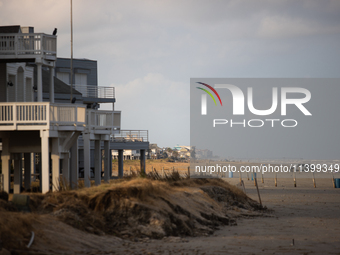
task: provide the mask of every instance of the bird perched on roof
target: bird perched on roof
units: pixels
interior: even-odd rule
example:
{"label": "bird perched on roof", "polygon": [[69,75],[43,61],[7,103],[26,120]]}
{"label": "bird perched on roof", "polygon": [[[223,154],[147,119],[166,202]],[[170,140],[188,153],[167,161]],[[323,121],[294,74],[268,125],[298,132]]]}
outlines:
{"label": "bird perched on roof", "polygon": [[56,35],[57,33],[57,28],[55,28],[53,32],[53,35]]}

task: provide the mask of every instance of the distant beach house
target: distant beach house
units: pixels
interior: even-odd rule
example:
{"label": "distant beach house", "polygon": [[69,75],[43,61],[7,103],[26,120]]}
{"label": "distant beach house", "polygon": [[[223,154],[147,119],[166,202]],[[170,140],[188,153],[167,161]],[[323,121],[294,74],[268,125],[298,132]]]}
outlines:
{"label": "distant beach house", "polygon": [[153,159],[157,159],[161,158],[161,156],[162,148],[158,147],[158,145],[156,144],[150,144],[149,147],[149,155],[148,153],[149,158]]}
{"label": "distant beach house", "polygon": [[179,157],[182,158],[189,159],[191,155],[191,146],[184,146],[177,145],[175,148],[174,146],[174,150],[177,150]]}

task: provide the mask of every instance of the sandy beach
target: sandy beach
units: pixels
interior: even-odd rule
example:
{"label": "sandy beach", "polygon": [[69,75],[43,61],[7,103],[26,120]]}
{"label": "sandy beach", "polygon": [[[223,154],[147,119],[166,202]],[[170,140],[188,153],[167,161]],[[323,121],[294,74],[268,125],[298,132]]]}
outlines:
{"label": "sandy beach", "polygon": [[[259,182],[261,198],[264,205],[273,210],[270,217],[241,218],[237,220],[237,226],[223,226],[211,236],[183,238],[168,238],[164,240],[146,240],[142,242],[125,242],[124,246],[111,251],[120,254],[244,254],[340,254],[340,189],[333,189],[330,179],[317,179],[317,188],[313,188],[312,179],[298,179],[296,188],[291,179],[278,179],[278,187],[274,187],[274,180],[268,179],[263,183]],[[259,200],[252,180],[245,180],[246,193],[255,200]],[[226,179],[231,183],[237,184],[239,179]],[[100,254],[99,249],[92,254]]]}
{"label": "sandy beach", "polygon": [[[265,179],[263,184],[259,178],[259,188],[263,205],[269,208],[268,212],[261,216],[250,217],[239,212],[235,213],[237,225],[220,226],[213,234],[195,237],[165,237],[160,240],[146,238],[124,239],[108,235],[95,235],[78,230],[62,222],[54,220],[49,216],[43,216],[35,227],[44,229],[43,236],[45,241],[34,243],[29,253],[34,254],[56,254],[170,254],[256,254],[340,254],[340,199],[339,195],[340,190],[333,187],[330,179],[316,179],[316,187],[314,189],[312,179],[298,179],[296,188],[292,179],[278,179],[278,184],[275,188],[273,179]],[[244,181],[247,195],[258,202],[258,195],[253,181],[245,179]],[[238,185],[239,178],[224,179],[232,184]]]}

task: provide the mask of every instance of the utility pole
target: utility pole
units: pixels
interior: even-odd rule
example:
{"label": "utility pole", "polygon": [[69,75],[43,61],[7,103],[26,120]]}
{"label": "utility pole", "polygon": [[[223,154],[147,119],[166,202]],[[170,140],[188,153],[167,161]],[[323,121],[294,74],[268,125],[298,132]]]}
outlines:
{"label": "utility pole", "polygon": [[73,24],[72,7],[72,0],[70,0],[71,10],[70,8],[71,26],[71,54],[70,71],[71,75],[70,94],[70,103],[72,103],[73,95]]}

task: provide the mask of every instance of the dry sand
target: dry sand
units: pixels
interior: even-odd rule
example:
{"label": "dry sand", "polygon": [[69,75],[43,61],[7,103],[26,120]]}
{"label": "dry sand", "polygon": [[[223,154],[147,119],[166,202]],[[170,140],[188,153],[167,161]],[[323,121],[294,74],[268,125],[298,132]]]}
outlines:
{"label": "dry sand", "polygon": [[[259,183],[261,196],[264,205],[275,210],[272,217],[259,217],[247,219],[238,219],[238,226],[226,226],[217,231],[211,236],[181,239],[177,238],[170,238],[166,240],[157,241],[153,240],[148,243],[127,243],[123,254],[340,254],[340,189],[333,189],[330,179],[317,179],[317,188],[313,188],[312,179],[298,179],[296,189],[293,185],[293,180],[278,179],[278,187],[274,187],[274,181],[266,179],[264,184]],[[252,181],[245,180],[247,194],[254,199],[258,199],[256,190]],[[232,183],[237,184],[239,179],[227,179]]]}

